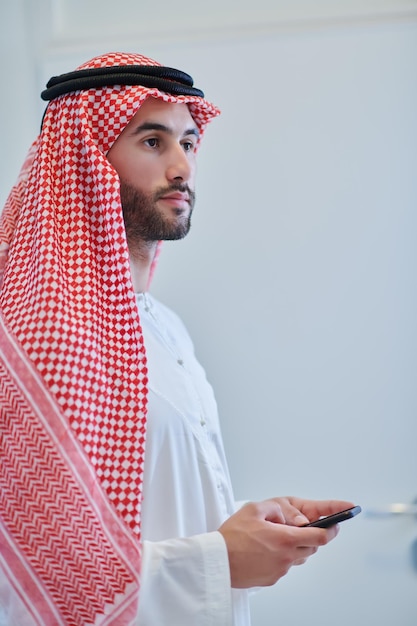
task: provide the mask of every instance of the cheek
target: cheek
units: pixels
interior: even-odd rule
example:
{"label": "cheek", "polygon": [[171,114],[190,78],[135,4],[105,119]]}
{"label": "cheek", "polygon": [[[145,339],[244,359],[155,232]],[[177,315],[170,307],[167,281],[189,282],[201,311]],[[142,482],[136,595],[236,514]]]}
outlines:
{"label": "cheek", "polygon": [[107,155],[107,159],[116,171],[121,179],[125,179],[126,175],[125,171],[129,162],[129,160],[123,151],[119,149],[119,145],[115,144],[110,150]]}
{"label": "cheek", "polygon": [[197,173],[197,166],[195,158],[194,158],[190,165],[190,183],[194,188],[196,179]]}
{"label": "cheek", "polygon": [[114,152],[112,149],[108,154],[108,159],[118,174],[120,179],[130,184],[145,190],[145,189],[150,187],[152,182],[152,169],[147,162],[139,158],[137,154],[115,149]]}

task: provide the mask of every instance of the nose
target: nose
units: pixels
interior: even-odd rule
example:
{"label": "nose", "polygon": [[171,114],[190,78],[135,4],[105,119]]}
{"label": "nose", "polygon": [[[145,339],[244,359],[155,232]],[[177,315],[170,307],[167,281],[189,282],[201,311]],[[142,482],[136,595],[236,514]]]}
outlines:
{"label": "nose", "polygon": [[169,181],[180,180],[188,183],[192,177],[194,169],[194,165],[192,161],[190,153],[185,152],[183,146],[177,143],[170,152],[166,170],[166,176]]}

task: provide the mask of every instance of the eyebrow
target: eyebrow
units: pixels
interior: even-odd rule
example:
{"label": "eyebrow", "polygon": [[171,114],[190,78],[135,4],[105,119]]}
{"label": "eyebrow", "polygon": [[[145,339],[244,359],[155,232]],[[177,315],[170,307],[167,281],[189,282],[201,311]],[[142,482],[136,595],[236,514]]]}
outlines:
{"label": "eyebrow", "polygon": [[[142,132],[149,131],[157,131],[164,132],[171,135],[173,134],[173,130],[169,127],[163,124],[155,122],[144,122],[134,129],[133,135],[137,135]],[[185,136],[194,135],[198,140],[199,136],[199,130],[195,127],[186,130],[182,135]]]}

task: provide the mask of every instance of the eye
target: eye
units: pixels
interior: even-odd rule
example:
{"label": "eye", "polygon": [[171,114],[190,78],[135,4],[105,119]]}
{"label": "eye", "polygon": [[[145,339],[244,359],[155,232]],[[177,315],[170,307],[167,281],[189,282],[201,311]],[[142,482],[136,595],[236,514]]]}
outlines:
{"label": "eye", "polygon": [[193,152],[195,149],[195,143],[191,141],[184,141],[183,144],[182,143],[185,152]]}
{"label": "eye", "polygon": [[157,137],[152,137],[148,138],[143,142],[151,148],[155,148],[159,146],[159,141]]}

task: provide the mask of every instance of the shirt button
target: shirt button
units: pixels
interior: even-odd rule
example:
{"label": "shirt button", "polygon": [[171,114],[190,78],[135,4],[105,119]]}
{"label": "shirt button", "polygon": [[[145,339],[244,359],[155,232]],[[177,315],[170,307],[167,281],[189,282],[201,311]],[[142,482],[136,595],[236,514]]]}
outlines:
{"label": "shirt button", "polygon": [[185,365],[184,364],[184,361],[183,360],[179,358],[178,360],[177,358],[177,363],[181,366]]}

